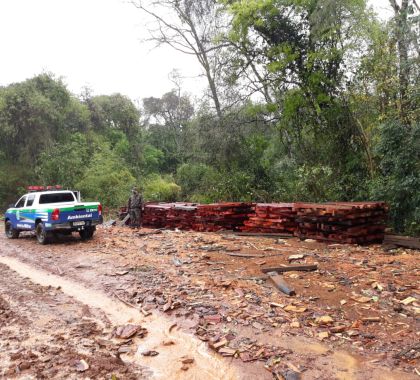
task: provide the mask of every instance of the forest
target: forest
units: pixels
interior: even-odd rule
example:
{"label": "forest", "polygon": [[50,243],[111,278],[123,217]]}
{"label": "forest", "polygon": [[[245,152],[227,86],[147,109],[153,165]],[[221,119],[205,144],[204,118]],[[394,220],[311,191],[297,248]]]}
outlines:
{"label": "forest", "polygon": [[85,199],[97,199],[110,209],[124,205],[133,185],[139,186],[146,200],[207,202],[222,201],[338,201],[383,200],[390,204],[390,226],[397,232],[420,235],[420,8],[415,0],[385,1],[394,13],[390,19],[384,21],[369,8],[364,0],[195,0],[163,0],[149,3],[132,2],[133,10],[150,19],[150,38],[157,46],[165,44],[182,53],[194,56],[200,65],[207,89],[198,100],[183,90],[181,75],[175,69],[171,74],[174,89],[158,97],[147,97],[138,104],[123,94],[93,95],[93,90],[87,89],[81,94],[72,94],[58,73],[44,72],[24,81],[0,87],[0,205],[4,209],[31,185],[54,184],[80,189]]}

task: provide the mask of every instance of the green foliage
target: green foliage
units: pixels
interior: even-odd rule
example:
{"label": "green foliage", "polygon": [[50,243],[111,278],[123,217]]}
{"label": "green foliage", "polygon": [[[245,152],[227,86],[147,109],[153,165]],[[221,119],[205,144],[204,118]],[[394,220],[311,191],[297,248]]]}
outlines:
{"label": "green foliage", "polygon": [[372,180],[371,185],[372,198],[384,200],[390,203],[391,208],[390,212],[394,227],[397,232],[405,231],[414,234],[420,234],[420,148],[420,124],[416,124],[411,127],[402,124],[398,122],[390,122],[382,125],[379,130],[379,134],[375,152],[380,159],[379,171],[377,176]]}
{"label": "green foliage", "polygon": [[139,130],[139,123],[140,115],[139,111],[128,97],[118,94],[111,95],[102,95],[86,99],[85,101],[90,110],[92,123],[95,130],[99,132],[106,133],[114,130],[118,130],[123,132],[130,138],[136,135]]}
{"label": "green foliage", "polygon": [[184,164],[178,167],[176,175],[177,183],[181,186],[183,198],[189,198],[194,201],[198,201],[198,199],[210,199],[216,190],[220,176],[218,172],[213,168],[204,164],[199,164],[187,163],[189,164]]}
{"label": "green foliage", "polygon": [[70,136],[69,141],[62,143],[56,143],[44,150],[40,155],[36,170],[41,184],[45,185],[58,184],[70,188],[74,187],[77,182],[82,177],[86,170],[89,161],[88,148],[86,137],[78,132]]}
{"label": "green foliage", "polygon": [[164,153],[160,150],[150,144],[146,143],[143,147],[143,171],[147,174],[154,173],[158,172],[162,164],[164,157]]}
{"label": "green foliage", "polygon": [[143,180],[142,186],[144,199],[147,201],[161,201],[172,202],[180,199],[181,189],[173,180],[170,176],[163,177],[155,174],[147,177]]}
{"label": "green foliage", "polygon": [[62,139],[67,133],[87,129],[86,109],[75,101],[61,81],[48,74],[42,74],[24,82],[11,85],[0,90],[0,148],[9,160],[18,161],[25,165],[30,165],[43,149],[54,141]]}
{"label": "green foliage", "polygon": [[[199,102],[182,93],[180,77],[174,82],[177,88],[161,96],[144,98],[141,112],[130,99],[120,94],[91,96],[87,92],[82,101],[71,94],[61,80],[49,74],[43,74],[22,82],[0,88],[0,203],[15,199],[25,185],[40,182],[47,184],[58,183],[71,187],[79,187],[85,197],[102,201],[106,206],[115,207],[125,204],[133,184],[141,184],[146,200],[161,201],[187,200],[201,202],[230,201],[318,201],[382,199],[391,204],[391,223],[397,231],[420,234],[420,187],[419,86],[418,26],[412,22],[419,16],[410,0],[410,13],[398,12],[391,22],[385,23],[366,10],[366,0],[264,0],[258,1],[220,0],[217,12],[230,12],[215,21],[231,19],[231,30],[214,30],[217,41],[202,41],[214,54],[217,69],[212,74],[221,108],[215,112],[206,101]],[[199,25],[208,25],[206,18],[215,16],[203,12]]]}
{"label": "green foliage", "polygon": [[19,165],[14,165],[13,163],[9,163],[0,161],[0,206],[4,206],[2,207],[5,208],[11,203],[15,203],[18,199],[26,190],[26,184],[33,179],[34,175],[30,170],[23,168]]}
{"label": "green foliage", "polygon": [[136,180],[126,167],[125,168],[121,161],[107,146],[103,146],[100,150],[97,151],[86,165],[86,170],[80,181],[75,185],[82,193],[85,199],[94,200],[99,200],[104,206],[115,208],[120,206],[126,204],[130,191]]}

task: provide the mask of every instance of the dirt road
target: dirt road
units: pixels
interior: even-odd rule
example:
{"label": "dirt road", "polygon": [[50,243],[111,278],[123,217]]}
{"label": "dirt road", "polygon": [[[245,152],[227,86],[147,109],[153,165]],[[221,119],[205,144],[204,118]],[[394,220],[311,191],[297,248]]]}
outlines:
{"label": "dirt road", "polygon": [[[2,233],[0,242],[0,378],[76,378],[131,379],[135,378],[204,379],[412,379],[418,378],[419,341],[418,326],[418,252],[384,252],[380,247],[328,246],[319,243],[265,239],[201,233],[164,231],[158,234],[147,234],[155,231],[105,228],[99,230],[92,241],[83,243],[76,238],[67,238],[54,245],[40,246],[31,235],[8,241]],[[276,291],[260,271],[260,267],[289,263],[289,255],[297,255],[297,263],[319,263],[318,272],[286,274],[285,278],[296,289],[297,297],[289,297]],[[134,336],[122,337],[119,333],[129,326],[137,332]]]}

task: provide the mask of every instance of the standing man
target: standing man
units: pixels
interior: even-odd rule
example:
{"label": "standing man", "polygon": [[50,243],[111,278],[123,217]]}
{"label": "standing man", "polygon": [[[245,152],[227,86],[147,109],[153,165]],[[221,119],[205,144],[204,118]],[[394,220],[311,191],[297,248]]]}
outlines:
{"label": "standing man", "polygon": [[132,191],[130,198],[129,196],[128,205],[128,210],[130,217],[130,226],[133,227],[141,227],[141,219],[143,201],[142,197],[137,188],[133,188]]}

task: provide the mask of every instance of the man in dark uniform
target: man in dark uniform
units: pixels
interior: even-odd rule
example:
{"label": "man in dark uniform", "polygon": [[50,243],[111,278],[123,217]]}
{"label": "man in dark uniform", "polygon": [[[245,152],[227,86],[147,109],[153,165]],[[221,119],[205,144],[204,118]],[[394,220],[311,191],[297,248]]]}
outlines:
{"label": "man in dark uniform", "polygon": [[141,219],[143,199],[137,188],[133,188],[131,196],[129,197],[128,204],[128,210],[130,217],[130,223],[131,227],[141,227]]}

